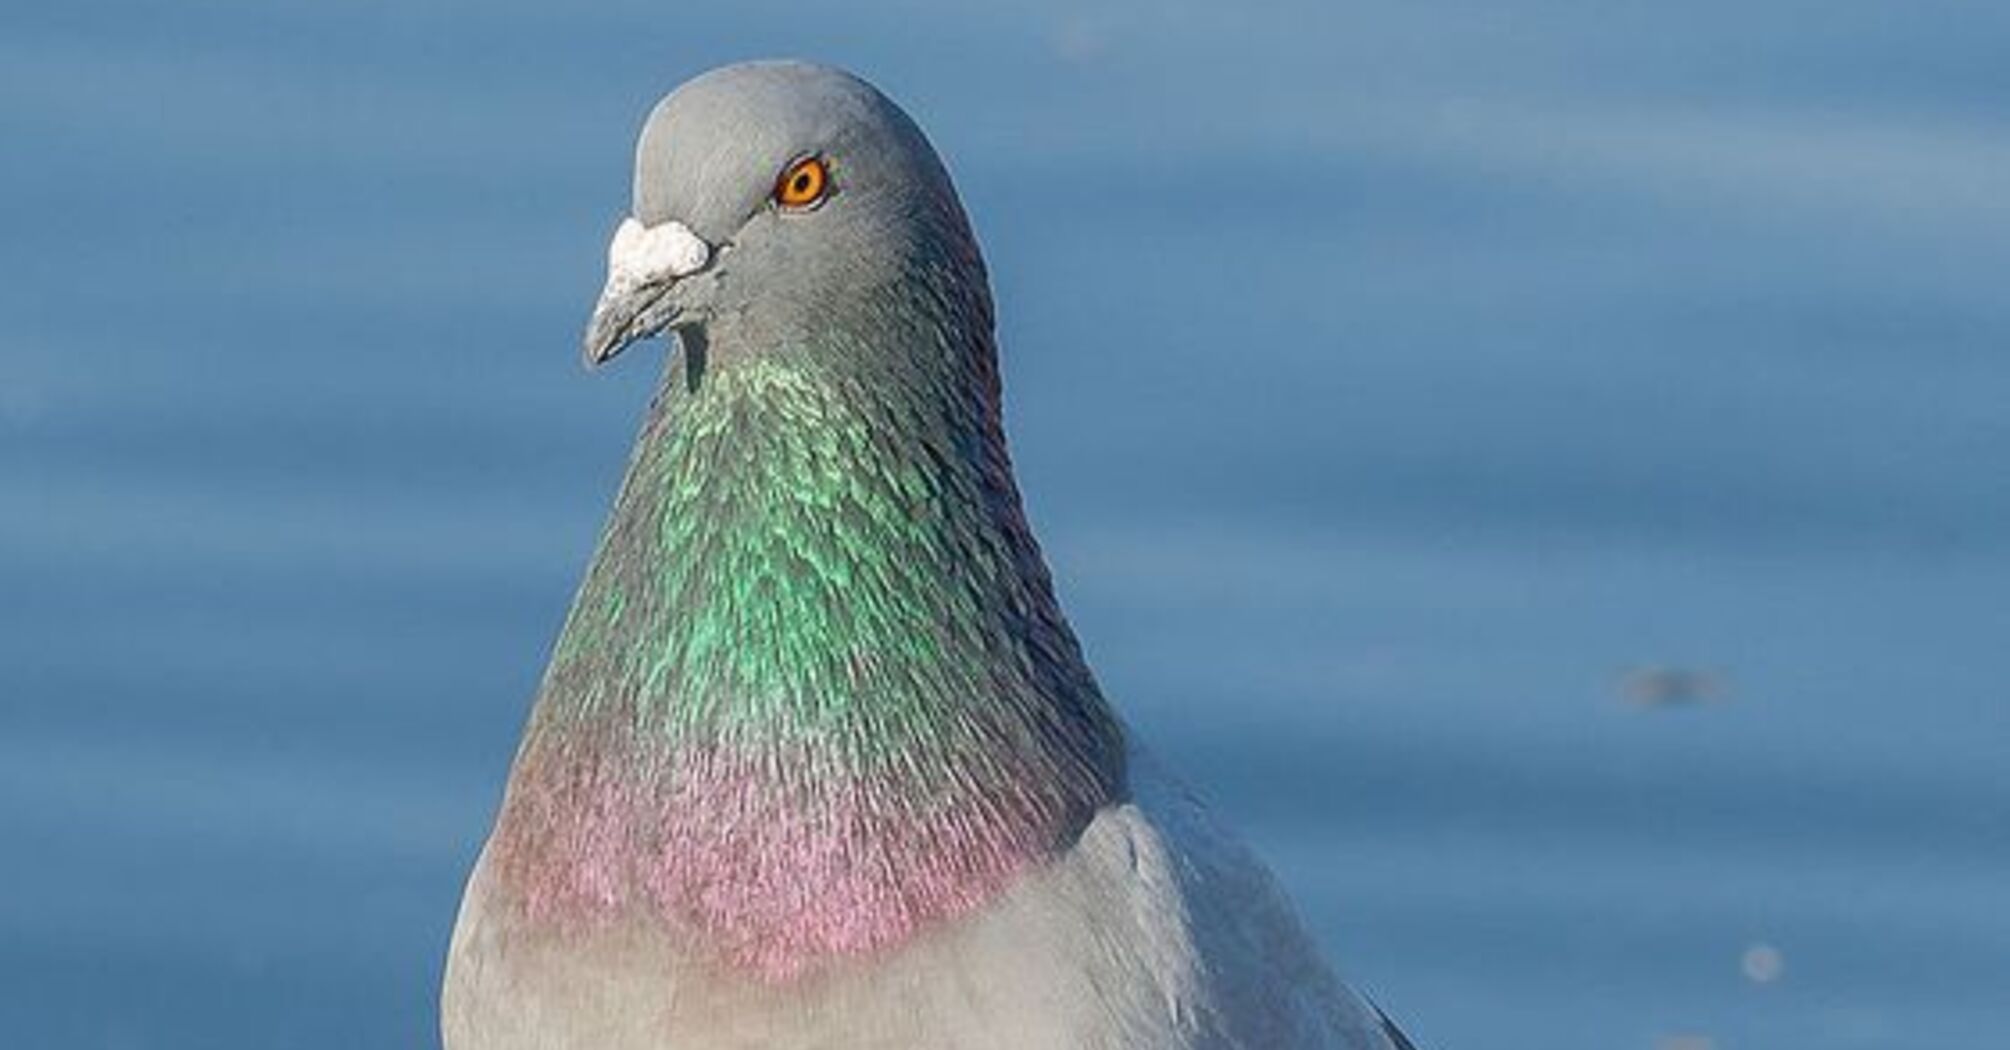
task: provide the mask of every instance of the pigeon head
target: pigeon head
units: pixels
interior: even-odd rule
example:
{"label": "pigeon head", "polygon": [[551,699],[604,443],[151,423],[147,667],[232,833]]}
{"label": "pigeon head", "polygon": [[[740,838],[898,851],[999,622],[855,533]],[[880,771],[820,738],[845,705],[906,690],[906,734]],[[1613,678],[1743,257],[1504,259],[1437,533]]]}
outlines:
{"label": "pigeon head", "polygon": [[607,280],[584,337],[588,365],[603,363],[634,342],[667,330],[701,338],[713,327],[734,329],[739,346],[787,344],[917,271],[947,276],[989,318],[987,285],[968,225],[941,161],[915,123],[874,87],[842,70],[798,62],[757,62],[724,67],[686,83],[656,105],[641,133],[635,161],[632,214],[622,220],[610,246]]}

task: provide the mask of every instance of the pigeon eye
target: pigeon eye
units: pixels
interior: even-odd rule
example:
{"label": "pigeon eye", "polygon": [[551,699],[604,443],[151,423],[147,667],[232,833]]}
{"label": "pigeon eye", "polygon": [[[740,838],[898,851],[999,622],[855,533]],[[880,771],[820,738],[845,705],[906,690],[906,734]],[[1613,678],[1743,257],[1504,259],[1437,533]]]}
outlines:
{"label": "pigeon eye", "polygon": [[796,161],[783,171],[777,180],[773,194],[776,203],[787,209],[807,209],[821,203],[829,190],[829,172],[826,163],[819,157],[811,156]]}

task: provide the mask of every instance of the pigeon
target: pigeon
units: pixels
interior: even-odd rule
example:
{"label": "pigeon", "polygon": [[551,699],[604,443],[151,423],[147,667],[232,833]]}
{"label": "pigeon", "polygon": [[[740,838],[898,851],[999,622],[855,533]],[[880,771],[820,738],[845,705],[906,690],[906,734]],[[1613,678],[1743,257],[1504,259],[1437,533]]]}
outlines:
{"label": "pigeon", "polygon": [[829,66],[773,61],[724,66],[683,84],[652,109],[637,144],[631,214],[620,222],[583,345],[591,366],[659,333],[675,340],[599,544],[553,649],[491,831],[467,883],[447,959],[441,1005],[446,1050],[892,1050],[1404,1050],[1410,1044],[1378,1010],[1335,978],[1268,872],[1135,742],[1088,668],[1023,511],[1002,431],[994,312],[985,265],[946,168],[914,120],[865,80]]}

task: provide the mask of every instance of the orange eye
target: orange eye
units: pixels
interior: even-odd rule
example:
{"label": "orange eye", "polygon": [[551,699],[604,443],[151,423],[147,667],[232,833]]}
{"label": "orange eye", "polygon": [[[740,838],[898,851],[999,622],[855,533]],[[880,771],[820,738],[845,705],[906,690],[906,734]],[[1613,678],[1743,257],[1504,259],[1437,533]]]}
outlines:
{"label": "orange eye", "polygon": [[827,194],[829,186],[829,169],[822,159],[812,156],[796,161],[783,171],[777,180],[773,194],[774,201],[786,208],[802,209],[818,205]]}

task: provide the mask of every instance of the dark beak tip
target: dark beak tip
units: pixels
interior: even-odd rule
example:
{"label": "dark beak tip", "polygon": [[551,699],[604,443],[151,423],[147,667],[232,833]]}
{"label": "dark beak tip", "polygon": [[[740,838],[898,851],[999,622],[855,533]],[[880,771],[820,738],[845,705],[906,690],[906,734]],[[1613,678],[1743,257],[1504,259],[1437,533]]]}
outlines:
{"label": "dark beak tip", "polygon": [[619,354],[639,336],[629,331],[634,319],[600,310],[590,320],[581,343],[582,360],[588,370],[596,369]]}
{"label": "dark beak tip", "polygon": [[670,285],[649,285],[618,291],[605,291],[588,321],[582,340],[582,355],[587,369],[595,369],[622,353],[627,347],[650,338],[671,327],[678,321],[681,311],[665,302]]}

